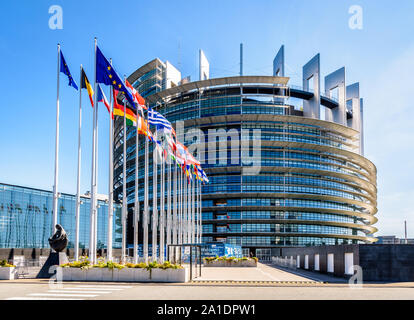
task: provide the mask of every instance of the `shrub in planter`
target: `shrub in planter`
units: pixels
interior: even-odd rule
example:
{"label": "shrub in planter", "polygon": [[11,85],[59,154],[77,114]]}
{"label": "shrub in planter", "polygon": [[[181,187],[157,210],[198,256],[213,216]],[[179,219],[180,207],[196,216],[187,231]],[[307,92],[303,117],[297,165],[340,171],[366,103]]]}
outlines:
{"label": "shrub in planter", "polygon": [[15,276],[15,267],[13,264],[9,264],[6,260],[1,260],[0,263],[0,280],[13,280]]}
{"label": "shrub in planter", "polygon": [[249,266],[253,266],[252,263],[257,264],[257,260],[258,261],[256,257],[252,258],[244,257],[240,258],[230,257],[224,257],[226,256],[219,257],[215,256],[217,257],[209,257],[203,258],[207,266],[208,265],[220,267],[244,266],[248,267]]}
{"label": "shrub in planter", "polygon": [[[174,272],[175,269],[183,269],[181,265],[172,264],[168,261],[161,264],[154,262],[148,264],[142,263],[135,264],[131,263],[122,264],[113,262],[111,261],[105,262],[104,259],[99,259],[97,264],[92,265],[86,257],[82,257],[81,261],[76,261],[62,265],[63,269],[63,280],[100,281],[150,281],[154,269],[157,276],[157,280],[162,281],[167,281],[170,277],[172,280],[183,278],[183,274],[177,276],[177,272]],[[187,278],[184,274],[185,280]]]}
{"label": "shrub in planter", "polygon": [[1,260],[0,263],[0,267],[14,267],[16,266],[7,262],[9,261],[5,260]]}

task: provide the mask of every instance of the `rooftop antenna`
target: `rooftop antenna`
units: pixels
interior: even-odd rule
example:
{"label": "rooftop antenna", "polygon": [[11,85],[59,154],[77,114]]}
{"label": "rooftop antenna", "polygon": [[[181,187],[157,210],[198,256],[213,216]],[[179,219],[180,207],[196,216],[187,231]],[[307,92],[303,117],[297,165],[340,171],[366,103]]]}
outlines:
{"label": "rooftop antenna", "polygon": [[179,70],[181,70],[181,39],[178,39],[178,60],[177,65]]}
{"label": "rooftop antenna", "polygon": [[240,76],[244,75],[243,74],[243,43],[240,43]]}

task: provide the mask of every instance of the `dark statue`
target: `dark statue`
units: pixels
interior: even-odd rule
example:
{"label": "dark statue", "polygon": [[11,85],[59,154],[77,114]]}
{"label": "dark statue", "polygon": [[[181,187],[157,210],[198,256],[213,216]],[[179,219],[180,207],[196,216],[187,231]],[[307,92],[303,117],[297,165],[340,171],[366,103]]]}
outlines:
{"label": "dark statue", "polygon": [[56,231],[54,235],[48,239],[51,248],[56,252],[61,252],[67,247],[68,243],[68,238],[66,233],[62,226],[58,224],[56,224]]}

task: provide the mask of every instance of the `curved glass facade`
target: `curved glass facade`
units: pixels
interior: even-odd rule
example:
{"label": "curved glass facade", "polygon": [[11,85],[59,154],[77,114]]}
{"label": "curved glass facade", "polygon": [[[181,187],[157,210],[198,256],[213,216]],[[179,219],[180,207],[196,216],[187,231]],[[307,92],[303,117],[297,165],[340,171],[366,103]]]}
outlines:
{"label": "curved glass facade", "polygon": [[[202,188],[203,226],[203,241],[222,241],[252,249],[283,246],[299,246],[329,244],[371,243],[377,240],[371,236],[377,230],[372,226],[376,221],[376,167],[358,152],[360,140],[359,132],[349,127],[327,121],[305,117],[302,111],[289,104],[288,86],[258,83],[254,84],[232,83],[213,86],[202,86],[201,80],[192,90],[185,90],[185,86],[174,88],[170,95],[160,80],[160,88],[152,90],[161,94],[145,94],[147,77],[155,77],[156,72],[151,71],[130,79],[136,89],[149,99],[152,105],[176,126],[177,136],[183,126],[181,139],[199,159],[211,182]],[[131,152],[126,159],[131,162],[128,179],[128,189],[133,203],[133,183],[135,139],[132,132],[127,147]],[[115,152],[121,165],[122,140],[118,138]],[[260,152],[252,153],[251,144],[259,142]],[[224,138],[212,135],[213,130],[224,132]],[[256,167],[255,174],[246,173],[245,168]],[[120,174],[114,181],[121,191]],[[119,120],[117,136],[121,135],[122,124]],[[245,154],[252,160],[250,164],[243,161]],[[218,150],[219,143],[224,143],[225,149]],[[158,68],[159,78],[162,79],[162,68]],[[235,153],[233,142],[239,147]],[[141,145],[140,156],[144,154]]]}

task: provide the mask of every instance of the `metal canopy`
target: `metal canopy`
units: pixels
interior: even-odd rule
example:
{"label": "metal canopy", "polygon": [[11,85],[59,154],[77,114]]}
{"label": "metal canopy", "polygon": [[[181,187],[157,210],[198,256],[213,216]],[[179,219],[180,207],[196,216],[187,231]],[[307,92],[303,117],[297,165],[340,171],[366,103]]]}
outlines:
{"label": "metal canopy", "polygon": [[186,83],[179,86],[176,86],[151,95],[146,98],[150,102],[156,102],[162,99],[173,95],[186,93],[193,90],[197,90],[210,87],[221,86],[235,84],[271,84],[275,85],[286,86],[290,78],[288,77],[266,76],[238,76],[234,77],[228,77],[209,79],[205,80]]}

